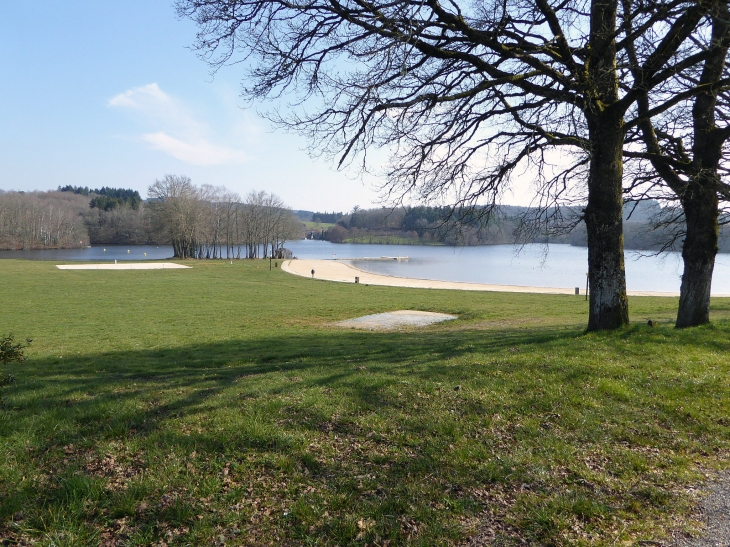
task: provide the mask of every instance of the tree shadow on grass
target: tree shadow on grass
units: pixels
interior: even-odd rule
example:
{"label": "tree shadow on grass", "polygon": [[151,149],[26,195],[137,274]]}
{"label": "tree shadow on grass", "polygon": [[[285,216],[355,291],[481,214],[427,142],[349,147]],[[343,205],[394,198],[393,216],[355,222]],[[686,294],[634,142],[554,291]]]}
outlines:
{"label": "tree shadow on grass", "polygon": [[[270,507],[262,529],[277,529],[289,538],[320,537],[336,544],[381,537],[404,544],[421,522],[423,538],[459,537],[458,524],[448,525],[449,515],[479,512],[482,503],[471,492],[473,486],[504,488],[531,483],[533,493],[555,489],[536,480],[535,472],[509,455],[522,435],[551,439],[555,411],[563,402],[561,392],[538,393],[534,379],[549,374],[556,384],[579,385],[596,372],[581,362],[549,366],[532,358],[583,337],[582,333],[551,328],[533,328],[523,331],[411,331],[392,333],[329,330],[170,348],[39,359],[28,364],[18,383],[7,390],[1,431],[4,439],[25,438],[26,446],[7,449],[21,462],[19,473],[34,469],[45,478],[3,487],[0,502],[0,538],[21,509],[32,528],[49,533],[75,526],[85,530],[89,537],[78,541],[93,544],[115,516],[125,515],[135,523],[135,533],[163,534],[161,523],[185,528],[227,526],[239,513],[222,511],[196,520],[200,485],[185,490],[185,461],[202,470],[194,481],[207,482],[221,508],[255,495]],[[138,497],[129,502],[129,489],[112,494],[92,485],[112,479],[89,470],[89,461],[107,458],[96,449],[111,442],[138,452],[146,479],[137,479]],[[504,425],[504,439],[485,439],[464,449],[469,455],[459,455],[453,447],[467,433],[472,435],[485,420],[511,406],[525,419],[528,434]],[[174,511],[159,496],[167,496],[159,467],[171,453],[181,465],[168,480],[184,508]],[[493,389],[503,389],[506,401],[490,401],[478,396],[477,371],[492,374]],[[576,480],[572,490],[589,498],[595,487]],[[559,528],[535,532],[541,541],[561,532]],[[235,463],[228,483],[220,477],[226,463]],[[48,524],[49,511],[67,515],[58,524]],[[281,492],[269,486],[278,479],[287,481]],[[533,416],[544,430],[529,433]],[[258,486],[247,479],[253,474],[263,478]],[[140,499],[150,508],[140,513]],[[503,375],[514,376],[500,387]],[[628,337],[644,330],[633,328]]]}
{"label": "tree shadow on grass", "polygon": [[[514,351],[537,351],[583,337],[582,333],[551,328],[533,329],[528,331],[510,330],[500,332],[466,331],[451,332],[413,331],[392,333],[349,331],[321,331],[305,335],[288,335],[250,340],[230,340],[168,349],[138,350],[35,360],[16,373],[22,380],[5,391],[4,408],[16,415],[58,414],[61,420],[75,419],[76,425],[48,438],[49,445],[38,446],[42,452],[49,446],[72,442],[75,437],[103,435],[105,430],[118,431],[107,422],[128,423],[131,433],[152,432],[169,416],[181,417],[207,411],[206,402],[237,383],[241,399],[292,395],[304,389],[333,387],[347,390],[347,395],[368,408],[386,407],[394,403],[383,395],[383,388],[409,379],[454,385],[469,378],[470,373],[459,360],[473,356],[477,364],[496,359],[503,370],[530,369],[533,365],[499,358]],[[715,350],[728,351],[728,344],[708,331],[703,337],[694,332],[692,336],[682,336],[676,341],[684,345],[711,345]],[[561,373],[571,382],[595,372],[590,367],[573,364]],[[105,409],[125,407],[125,401],[150,401],[150,408],[130,407],[117,415],[105,415]],[[655,334],[650,329],[634,326],[619,334],[620,338],[628,339],[639,334]],[[277,380],[261,383],[261,379],[302,375],[307,377],[291,382]],[[181,396],[162,401],[155,395],[163,391],[169,394],[180,390]],[[14,429],[13,423],[5,424],[5,435]],[[604,332],[602,338],[616,336]]]}

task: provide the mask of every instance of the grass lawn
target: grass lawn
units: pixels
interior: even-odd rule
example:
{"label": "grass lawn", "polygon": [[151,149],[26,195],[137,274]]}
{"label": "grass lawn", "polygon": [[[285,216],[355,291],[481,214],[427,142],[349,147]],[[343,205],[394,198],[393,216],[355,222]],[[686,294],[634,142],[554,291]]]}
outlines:
{"label": "grass lawn", "polygon": [[357,236],[351,237],[343,241],[346,243],[374,244],[403,245],[421,245],[440,246],[445,244],[438,241],[427,241],[417,238],[410,238],[397,235],[374,235],[362,234]]}
{"label": "grass lawn", "polygon": [[[588,306],[582,297],[404,289],[324,282],[268,271],[268,261],[194,262],[191,270],[111,271],[58,271],[51,263],[2,260],[0,264],[0,333],[33,338],[28,363],[6,367],[17,381],[0,390],[0,538],[13,545],[329,545],[469,545],[541,544],[546,545],[634,545],[638,541],[660,541],[671,530],[693,531],[694,486],[715,469],[728,467],[730,444],[730,300],[714,300],[713,325],[676,332],[672,327],[677,298],[631,298],[633,325],[619,332],[584,334]],[[383,333],[342,330],[329,326],[334,321],[398,308],[455,313],[460,319],[419,330]],[[648,318],[661,322],[655,329],[645,325]]]}
{"label": "grass lawn", "polygon": [[326,230],[334,226],[334,223],[327,223],[308,221],[302,221],[302,225],[303,224],[307,230]]}

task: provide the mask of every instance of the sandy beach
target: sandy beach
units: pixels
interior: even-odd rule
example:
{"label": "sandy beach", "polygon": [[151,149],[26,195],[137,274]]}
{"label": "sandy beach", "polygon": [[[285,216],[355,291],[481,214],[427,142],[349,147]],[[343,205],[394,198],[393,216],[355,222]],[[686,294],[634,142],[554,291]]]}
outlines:
{"label": "sandy beach", "polygon": [[[322,280],[347,283],[354,283],[357,276],[361,284],[399,287],[458,290],[504,292],[575,295],[575,288],[553,288],[530,286],[500,285],[460,282],[414,279],[383,275],[366,272],[344,262],[333,260],[306,260],[289,260],[282,263],[282,270],[295,275],[312,278],[311,270],[315,271],[314,278]],[[629,296],[650,296],[679,297],[679,292],[628,291]],[[584,295],[584,288],[581,288],[581,295]]]}

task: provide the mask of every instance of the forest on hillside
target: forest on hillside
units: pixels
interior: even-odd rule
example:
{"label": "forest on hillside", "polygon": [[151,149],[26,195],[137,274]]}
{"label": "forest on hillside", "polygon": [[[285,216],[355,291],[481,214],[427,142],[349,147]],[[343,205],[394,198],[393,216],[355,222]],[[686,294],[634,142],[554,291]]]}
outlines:
{"label": "forest on hillside", "polygon": [[155,198],[144,201],[136,190],[109,188],[91,189],[87,187],[65,186],[53,191],[0,191],[0,250],[74,248],[97,244],[173,244],[176,256],[184,258],[217,258],[266,257],[277,252],[287,240],[303,238],[303,227],[291,210],[276,195],[263,192],[251,192],[243,198],[222,187],[196,186],[186,177],[167,176],[149,188]]}
{"label": "forest on hillside", "polygon": [[[442,245],[477,245],[543,243],[561,243],[586,247],[586,225],[580,220],[581,208],[565,208],[548,222],[544,217],[552,215],[551,211],[542,211],[543,219],[537,218],[537,209],[517,206],[502,206],[489,212],[473,209],[461,211],[445,207],[409,207],[362,209],[358,207],[346,214],[297,211],[299,218],[306,221],[334,224],[323,227],[314,226],[307,231],[307,238],[323,239],[336,243],[374,243]],[[684,224],[682,215],[673,208],[663,207],[655,200],[628,202],[624,208],[623,230],[626,249],[654,251],[680,249],[683,237]],[[722,225],[720,237],[720,251],[730,253],[730,226]]]}
{"label": "forest on hillside", "polygon": [[[536,230],[530,222],[535,210],[526,207],[503,206],[486,215],[479,210],[454,211],[446,207],[355,208],[350,212],[291,211],[278,196],[264,192],[251,192],[243,198],[223,187],[196,186],[186,177],[167,176],[150,187],[152,198],[144,201],[136,190],[66,186],[47,192],[0,191],[0,250],[84,247],[91,244],[172,244],[180,257],[266,257],[276,254],[285,241],[304,237],[334,242],[410,244],[473,245],[539,243],[565,243],[577,246],[586,246],[585,224],[578,221],[580,209],[562,211],[563,225],[554,223],[551,230]],[[678,249],[682,242],[683,221],[681,215],[655,201],[649,200],[626,204],[624,216],[625,249],[643,250]],[[730,226],[721,226],[720,251],[730,253]],[[310,223],[306,233],[301,221]]]}

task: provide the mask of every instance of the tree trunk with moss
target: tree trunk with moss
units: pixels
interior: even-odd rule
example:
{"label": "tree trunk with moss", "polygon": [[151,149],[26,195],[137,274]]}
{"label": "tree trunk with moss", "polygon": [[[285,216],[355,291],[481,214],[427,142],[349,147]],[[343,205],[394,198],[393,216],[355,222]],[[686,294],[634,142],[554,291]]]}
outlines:
{"label": "tree trunk with moss", "polygon": [[[693,163],[694,173],[680,196],[686,222],[686,234],[682,252],[684,264],[676,326],[682,328],[708,323],[710,319],[710,292],[715,259],[718,249],[718,191],[720,187],[720,176],[718,171],[725,143],[728,137],[728,128],[719,129],[716,123],[717,91],[711,88],[697,94],[693,107],[693,128],[694,132]],[[723,75],[726,65],[730,27],[728,5],[722,2],[713,16],[712,43],[721,45],[716,54],[705,62],[701,78],[703,84],[717,82]]]}
{"label": "tree trunk with moss", "polygon": [[622,152],[623,142],[622,119],[603,117],[593,121],[589,126],[594,147],[592,151],[589,178],[589,195],[584,217],[586,225],[588,241],[588,273],[590,288],[588,330],[614,329],[628,324],[629,317],[624,265],[622,215],[622,177],[623,171]]}
{"label": "tree trunk with moss", "polygon": [[590,291],[588,330],[616,329],[629,323],[623,251],[622,204],[624,120],[623,111],[615,106],[619,99],[615,36],[618,2],[611,0],[597,0],[592,4],[591,17],[590,56],[588,64],[588,74],[593,91],[586,116],[588,123],[590,147],[590,165],[588,185],[588,201],[584,215],[588,240],[588,272]]}
{"label": "tree trunk with moss", "polygon": [[686,233],[682,253],[684,264],[680,293],[680,300],[676,324],[677,329],[704,324],[710,322],[710,292],[715,260],[718,249],[718,207],[716,171],[705,177],[697,176],[689,184],[682,199],[686,223]]}

